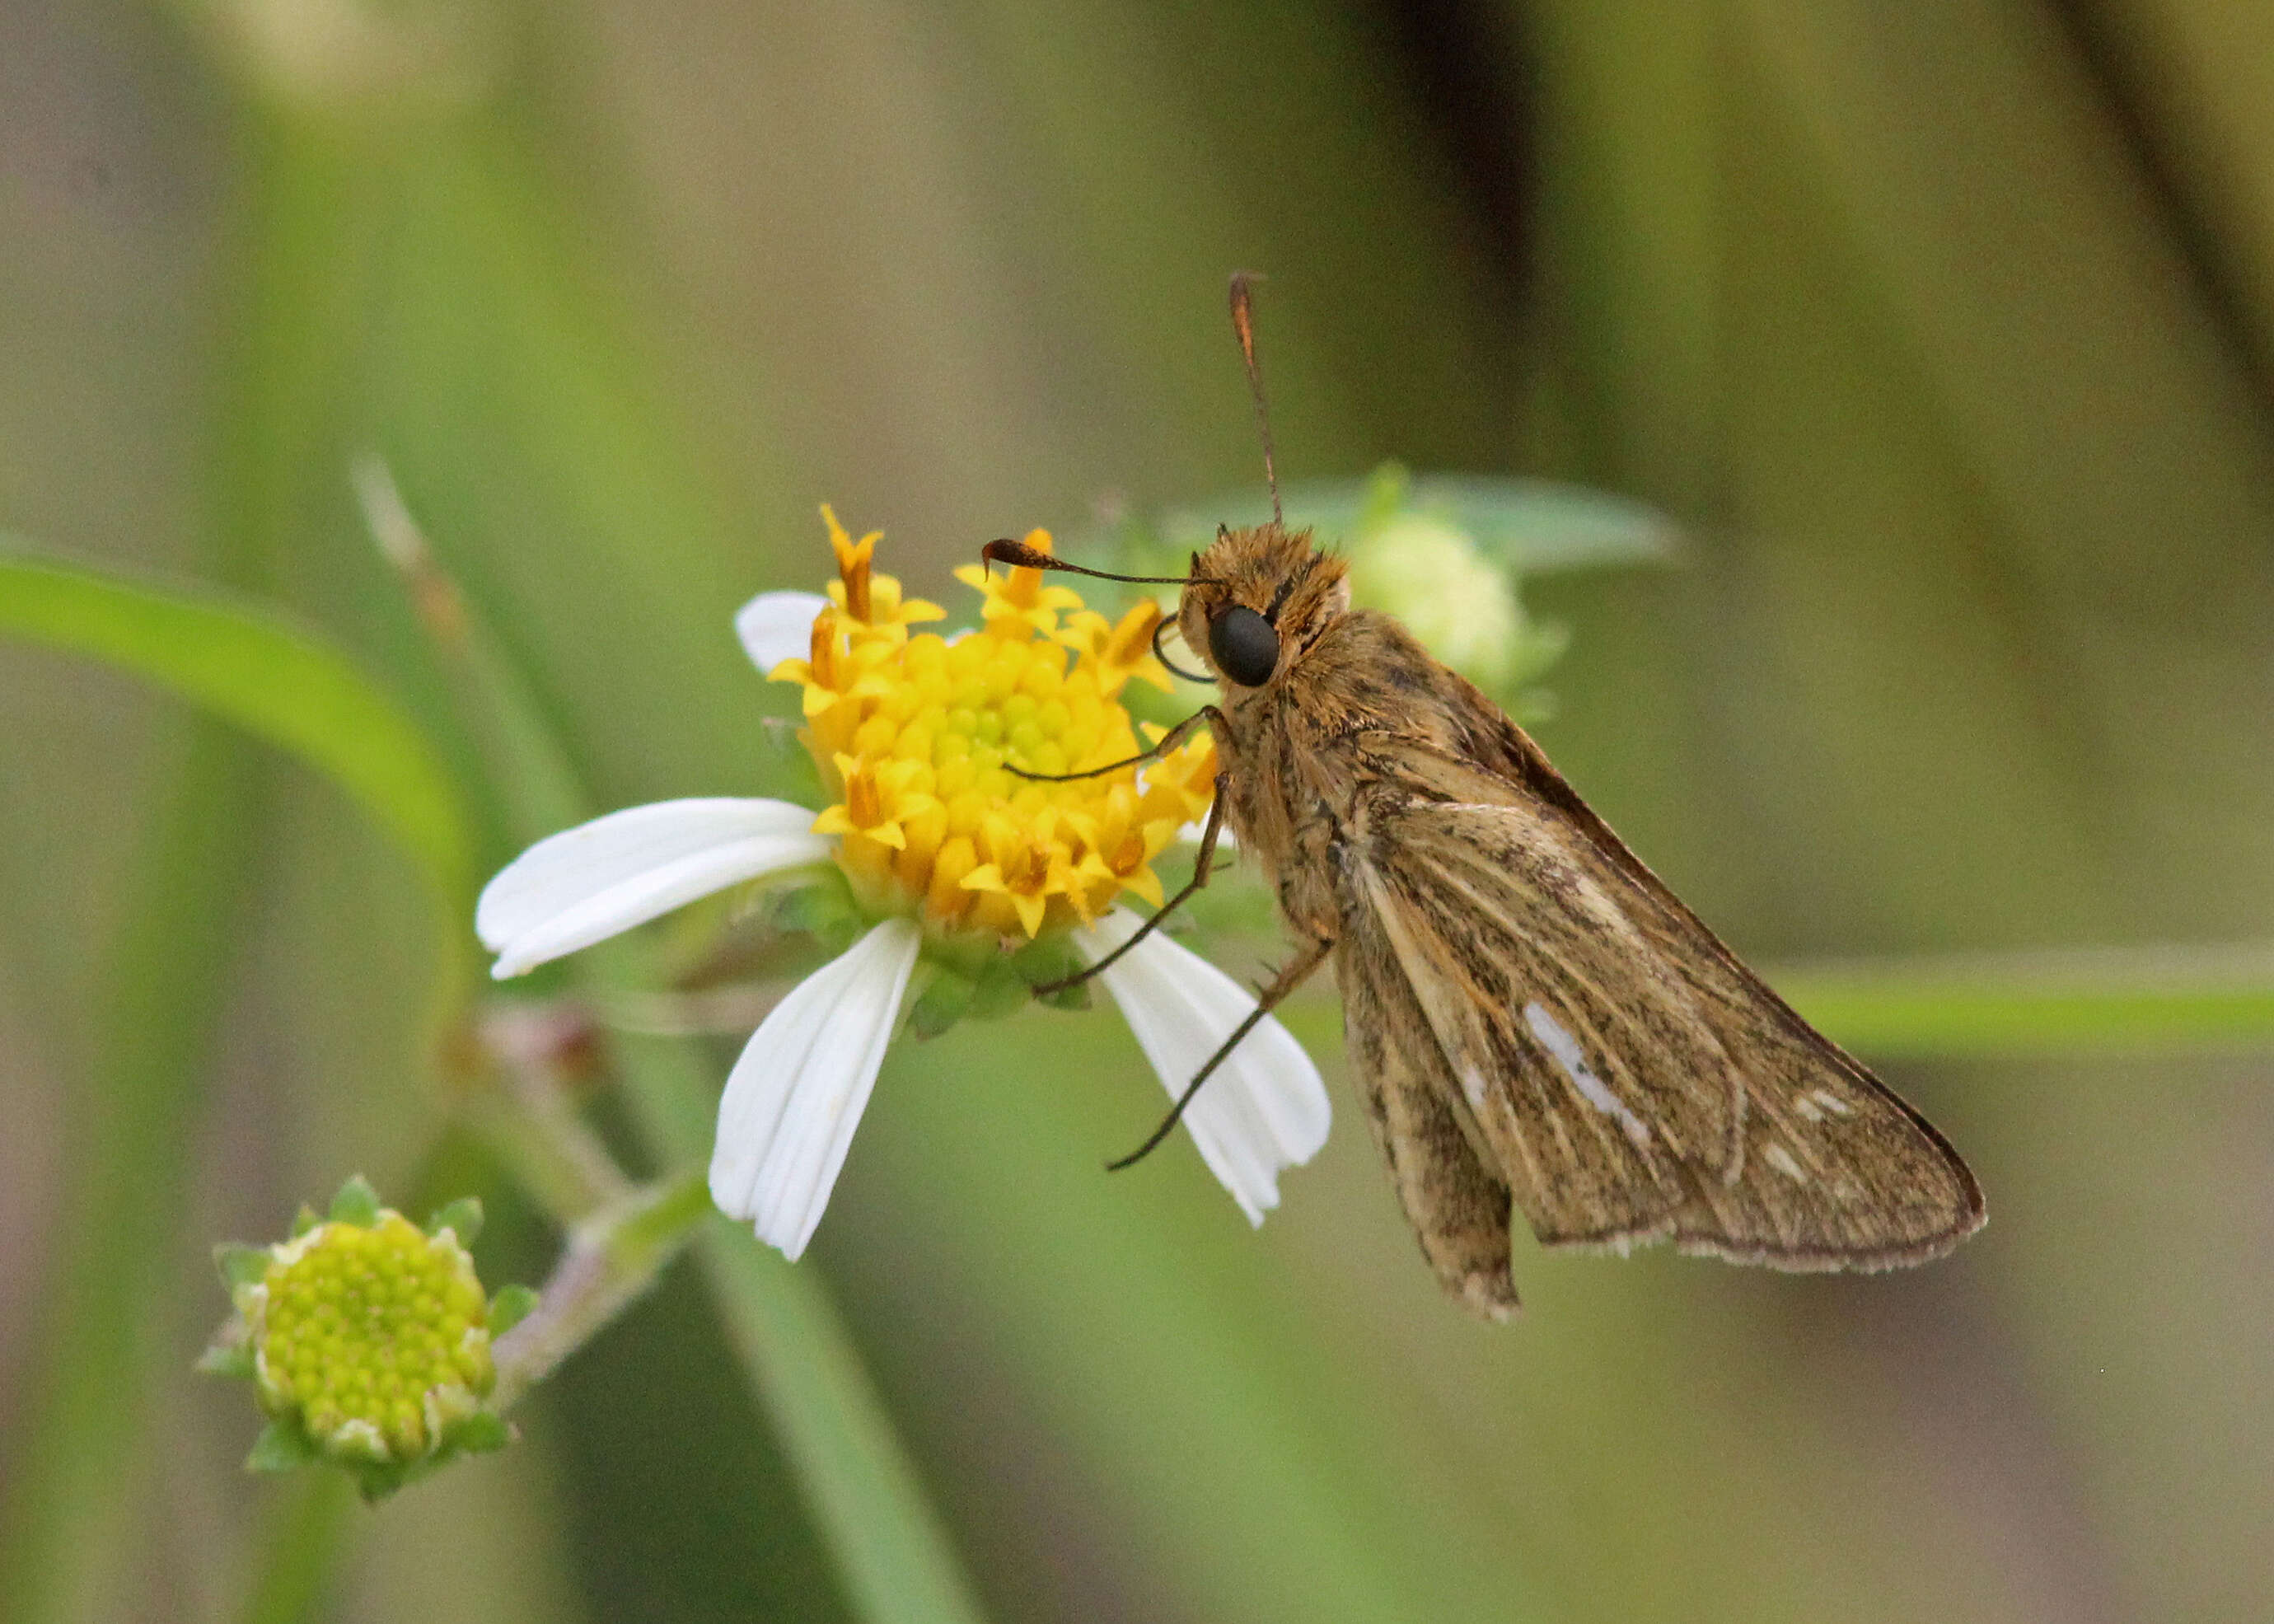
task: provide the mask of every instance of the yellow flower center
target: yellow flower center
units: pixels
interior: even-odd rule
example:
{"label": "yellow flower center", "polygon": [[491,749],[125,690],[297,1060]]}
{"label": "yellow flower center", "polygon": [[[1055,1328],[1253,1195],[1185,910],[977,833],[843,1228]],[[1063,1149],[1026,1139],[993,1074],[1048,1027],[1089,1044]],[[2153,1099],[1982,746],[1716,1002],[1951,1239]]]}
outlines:
{"label": "yellow flower center", "polygon": [[469,1410],[493,1380],[484,1297],[470,1259],[453,1237],[430,1237],[398,1214],[384,1211],[374,1228],[338,1222],[323,1223],[279,1252],[264,1276],[265,1299],[255,1331],[259,1375],[267,1406],[278,1413],[298,1411],[312,1435],[336,1451],[379,1461],[411,1459],[434,1449],[449,1418]]}
{"label": "yellow flower center", "polygon": [[[1161,609],[1144,601],[1117,622],[1083,607],[1080,595],[1026,568],[991,575],[977,565],[957,570],[958,579],[982,590],[983,629],[950,641],[910,627],[944,617],[937,605],[902,597],[899,581],[872,570],[877,532],[854,542],[824,507],[840,576],[814,626],[809,658],[786,661],[769,674],[803,688],[804,740],[834,801],[814,827],[839,837],[838,861],[865,910],[917,918],[933,941],[1017,942],[1096,919],[1126,889],[1158,906],[1163,896],[1151,861],[1209,806],[1216,768],[1213,743],[1205,734],[1140,770],[1124,764],[1142,748],[1118,694],[1133,676],[1170,688],[1148,646]],[[1027,543],[1047,553],[1051,538],[1036,530]],[[1048,783],[1019,775],[1088,775]]]}

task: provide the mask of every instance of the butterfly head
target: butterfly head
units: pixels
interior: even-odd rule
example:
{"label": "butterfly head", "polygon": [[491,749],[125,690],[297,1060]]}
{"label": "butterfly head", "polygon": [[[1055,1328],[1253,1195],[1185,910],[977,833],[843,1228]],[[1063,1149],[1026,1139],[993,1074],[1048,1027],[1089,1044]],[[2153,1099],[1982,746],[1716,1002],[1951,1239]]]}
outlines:
{"label": "butterfly head", "polygon": [[1349,606],[1346,566],[1340,558],[1317,550],[1308,530],[1291,531],[1275,523],[1250,528],[1219,530],[1216,542],[1193,560],[1192,578],[1178,605],[1178,628],[1186,646],[1203,655],[1215,674],[1232,693],[1263,687]]}

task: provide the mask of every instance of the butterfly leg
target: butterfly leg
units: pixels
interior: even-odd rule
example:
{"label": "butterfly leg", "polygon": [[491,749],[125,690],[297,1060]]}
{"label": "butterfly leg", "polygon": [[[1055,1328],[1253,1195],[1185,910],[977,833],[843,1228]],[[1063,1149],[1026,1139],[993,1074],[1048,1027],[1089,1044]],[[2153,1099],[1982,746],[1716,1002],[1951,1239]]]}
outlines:
{"label": "butterfly leg", "polygon": [[1162,924],[1172,912],[1203,886],[1211,873],[1214,856],[1223,826],[1228,778],[1221,771],[1215,780],[1214,793],[1204,826],[1192,879],[1171,897],[1123,944],[1082,970],[1053,982],[1035,986],[1032,990],[1036,996],[1053,995],[1083,983],[1111,966]]}
{"label": "butterfly leg", "polygon": [[1158,1127],[1137,1150],[1107,1165],[1109,1171],[1120,1170],[1142,1159],[1164,1140],[1209,1078],[1272,1010],[1314,971],[1336,945],[1332,939],[1321,939],[1306,947],[1276,974],[1270,984],[1260,990],[1258,1004],[1199,1069]]}
{"label": "butterfly leg", "polygon": [[1050,783],[1077,782],[1103,776],[1156,760],[1184,742],[1201,723],[1222,724],[1222,712],[1214,705],[1207,705],[1169,729],[1159,740],[1144,750],[1133,756],[1080,772],[1049,774],[1030,771],[1005,762],[1003,769],[1013,777],[1028,782]]}

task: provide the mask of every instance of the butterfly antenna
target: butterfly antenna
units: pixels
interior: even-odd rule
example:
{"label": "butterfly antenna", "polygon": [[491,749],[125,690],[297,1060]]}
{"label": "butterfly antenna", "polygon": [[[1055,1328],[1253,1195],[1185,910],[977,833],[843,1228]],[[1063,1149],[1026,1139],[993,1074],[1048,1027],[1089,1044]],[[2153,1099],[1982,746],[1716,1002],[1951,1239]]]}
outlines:
{"label": "butterfly antenna", "polygon": [[1196,575],[1178,577],[1155,577],[1107,572],[1069,562],[1011,538],[998,538],[985,545],[982,550],[983,565],[1000,563],[1012,567],[1065,572],[1123,583],[1172,585],[1219,584],[1214,580]]}
{"label": "butterfly antenna", "polygon": [[1256,413],[1275,525],[1282,522],[1280,496],[1276,474],[1276,462],[1264,390],[1254,339],[1252,308],[1252,284],[1263,279],[1260,274],[1240,270],[1231,276],[1229,298],[1231,318],[1242,354]]}

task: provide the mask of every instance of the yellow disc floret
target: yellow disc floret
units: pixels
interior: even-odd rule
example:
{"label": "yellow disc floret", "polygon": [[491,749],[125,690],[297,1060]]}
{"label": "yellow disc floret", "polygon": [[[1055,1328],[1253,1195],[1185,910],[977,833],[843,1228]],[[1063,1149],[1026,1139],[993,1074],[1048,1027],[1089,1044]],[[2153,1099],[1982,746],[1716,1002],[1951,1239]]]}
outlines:
{"label": "yellow disc floret", "polygon": [[297,1415],[312,1440],[338,1456],[376,1462],[412,1461],[437,1448],[449,1423],[472,1412],[493,1381],[484,1293],[469,1256],[450,1230],[431,1237],[397,1213],[381,1208],[373,1225],[329,1221],[273,1251],[273,1260],[244,1302],[262,1402],[272,1415]]}
{"label": "yellow disc floret", "polygon": [[[897,580],[873,571],[874,532],[854,543],[825,508],[840,575],[814,626],[809,658],[783,662],[770,675],[802,686],[806,741],[833,800],[814,827],[839,837],[838,861],[865,911],[917,918],[931,939],[1016,943],[1096,919],[1126,890],[1157,905],[1163,891],[1150,863],[1211,801],[1216,757],[1206,735],[1140,769],[1126,763],[1143,748],[1118,695],[1132,677],[1170,687],[1149,644],[1162,611],[1148,601],[1116,622],[1084,607],[1080,595],[1031,568],[958,570],[958,578],[982,590],[983,629],[949,640],[909,627],[943,617],[936,605],[902,598]],[[1048,553],[1049,533],[1034,530],[1027,545]]]}

